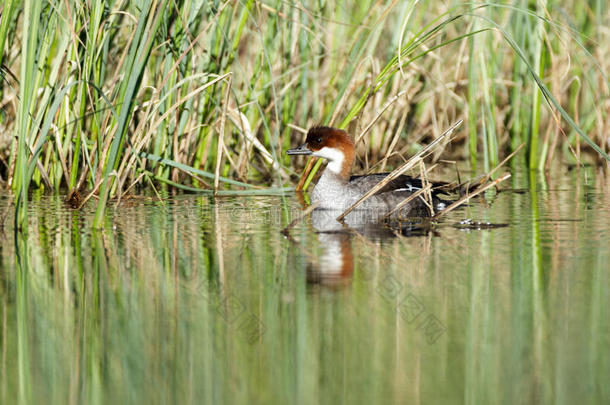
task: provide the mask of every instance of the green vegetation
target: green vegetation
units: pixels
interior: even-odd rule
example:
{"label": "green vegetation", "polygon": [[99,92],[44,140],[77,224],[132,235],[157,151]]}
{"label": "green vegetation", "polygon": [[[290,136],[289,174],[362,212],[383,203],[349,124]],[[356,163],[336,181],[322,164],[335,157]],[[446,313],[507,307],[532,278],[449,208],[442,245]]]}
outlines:
{"label": "green vegetation", "polygon": [[20,224],[24,221],[29,191],[35,188],[97,197],[96,227],[101,227],[107,202],[139,188],[158,189],[216,190],[239,185],[233,192],[262,186],[285,187],[294,173],[282,151],[302,139],[293,128],[322,123],[345,127],[363,143],[363,168],[388,156],[390,165],[436,136],[460,117],[468,122],[450,150],[453,158],[469,160],[473,170],[487,171],[523,142],[527,144],[529,168],[541,170],[558,158],[571,164],[608,159],[608,127],[607,32],[598,28],[607,24],[609,11],[604,1],[516,1],[509,3],[454,3],[369,1],[330,2],[154,0],[112,1],[6,0],[0,12],[0,60],[2,64],[0,142],[0,179],[17,197]]}

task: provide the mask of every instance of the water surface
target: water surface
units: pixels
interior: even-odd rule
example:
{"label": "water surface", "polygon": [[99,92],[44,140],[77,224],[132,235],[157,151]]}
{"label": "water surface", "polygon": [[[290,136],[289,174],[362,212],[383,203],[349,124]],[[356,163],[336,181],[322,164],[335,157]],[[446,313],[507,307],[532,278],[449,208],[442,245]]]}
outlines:
{"label": "water surface", "polygon": [[[14,233],[10,209],[0,236],[0,403],[273,403],[608,403],[610,396],[610,181],[590,170],[556,173],[549,182],[526,175],[515,175],[503,189],[450,214],[432,229],[415,228],[397,235],[385,228],[318,232],[319,218],[309,217],[295,225],[286,236],[279,231],[299,215],[302,208],[294,194],[283,197],[215,198],[207,196],[183,196],[165,199],[133,198],[109,210],[105,229],[92,232],[93,205],[78,211],[68,208],[59,197],[37,196],[31,205],[29,233]],[[509,225],[492,229],[459,229],[453,225],[468,218],[476,222]],[[5,212],[10,197],[0,195],[0,215]]]}

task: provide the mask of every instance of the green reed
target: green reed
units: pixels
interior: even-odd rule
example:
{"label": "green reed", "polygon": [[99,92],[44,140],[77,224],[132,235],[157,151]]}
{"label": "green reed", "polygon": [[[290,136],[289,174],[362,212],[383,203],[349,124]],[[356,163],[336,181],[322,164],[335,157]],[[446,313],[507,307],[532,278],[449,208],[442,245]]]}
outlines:
{"label": "green reed", "polygon": [[[5,133],[16,134],[0,152],[0,172],[18,196],[20,211],[26,212],[28,191],[39,188],[63,193],[78,191],[97,200],[96,226],[100,226],[107,204],[136,189],[211,190],[215,182],[236,192],[257,185],[281,187],[290,180],[294,163],[281,152],[302,139],[291,127],[325,123],[347,128],[355,137],[363,133],[369,162],[399,151],[414,151],[463,115],[468,118],[463,135],[465,153],[474,170],[488,170],[524,141],[528,144],[530,169],[543,169],[551,159],[573,160],[571,147],[580,159],[597,160],[609,157],[603,145],[608,116],[602,105],[608,92],[605,61],[595,59],[608,42],[601,27],[608,18],[608,10],[598,1],[589,12],[581,2],[541,2],[533,9],[525,0],[509,6],[494,3],[443,5],[423,2],[351,2],[347,4],[308,2],[298,7],[282,1],[202,2],[187,0],[44,1],[8,0],[3,7],[0,23],[1,59],[5,72],[16,72],[17,82],[4,73],[0,94],[13,100],[4,103]],[[581,142],[596,153],[581,157]],[[390,166],[401,158],[391,155]],[[576,84],[566,86],[564,77]]]}

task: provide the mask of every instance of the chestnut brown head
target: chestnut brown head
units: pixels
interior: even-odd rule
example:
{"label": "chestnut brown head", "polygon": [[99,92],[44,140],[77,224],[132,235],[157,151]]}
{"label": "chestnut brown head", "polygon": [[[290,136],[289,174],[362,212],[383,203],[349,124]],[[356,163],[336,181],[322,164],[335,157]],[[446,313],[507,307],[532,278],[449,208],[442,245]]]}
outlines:
{"label": "chestnut brown head", "polygon": [[346,132],[342,130],[334,128],[321,126],[316,126],[309,130],[304,144],[296,148],[288,150],[286,154],[293,155],[311,155],[329,160],[328,168],[332,171],[343,176],[349,176],[354,157],[354,143]]}

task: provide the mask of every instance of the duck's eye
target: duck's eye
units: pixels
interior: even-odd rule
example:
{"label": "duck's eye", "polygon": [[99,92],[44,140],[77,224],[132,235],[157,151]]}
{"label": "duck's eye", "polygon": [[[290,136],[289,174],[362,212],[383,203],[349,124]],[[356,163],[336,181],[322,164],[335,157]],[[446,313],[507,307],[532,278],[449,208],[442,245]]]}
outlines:
{"label": "duck's eye", "polygon": [[316,139],[316,141],[317,143],[321,143],[322,141],[322,137],[321,139],[320,137]]}

